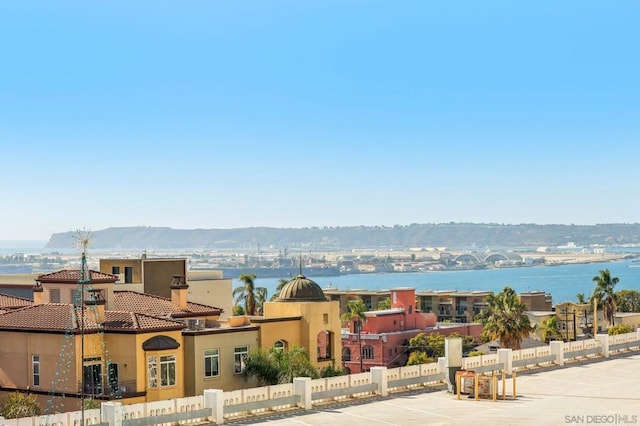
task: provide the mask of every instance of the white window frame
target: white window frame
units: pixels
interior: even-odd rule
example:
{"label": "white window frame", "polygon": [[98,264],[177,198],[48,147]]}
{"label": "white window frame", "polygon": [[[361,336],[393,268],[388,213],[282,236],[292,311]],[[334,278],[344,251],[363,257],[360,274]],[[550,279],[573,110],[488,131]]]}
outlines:
{"label": "white window frame", "polygon": [[[220,377],[220,367],[219,356],[220,352],[218,348],[212,349],[206,349],[204,352],[204,378]],[[207,374],[207,368],[208,364],[210,367],[210,374]]]}
{"label": "white window frame", "polygon": [[39,355],[32,355],[32,382],[34,387],[39,387],[40,385],[40,367],[41,367],[40,363],[40,359]]}
{"label": "white window frame", "polygon": [[148,388],[158,388],[158,371],[157,356],[149,356],[147,359],[147,373],[148,377],[147,380],[147,384]]}
{"label": "white window frame", "polygon": [[168,355],[160,356],[160,387],[166,387],[175,386],[177,382],[177,373],[176,356],[172,354],[173,355]]}
{"label": "white window frame", "polygon": [[234,347],[234,374],[242,374],[246,366],[246,359],[248,355],[248,346]]}

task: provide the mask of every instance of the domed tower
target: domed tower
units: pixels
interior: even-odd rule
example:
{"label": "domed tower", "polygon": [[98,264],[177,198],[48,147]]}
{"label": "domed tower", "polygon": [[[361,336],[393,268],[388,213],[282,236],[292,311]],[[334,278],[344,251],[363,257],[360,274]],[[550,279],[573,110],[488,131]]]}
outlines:
{"label": "domed tower", "polygon": [[277,300],[278,302],[307,301],[325,301],[327,300],[320,286],[314,281],[305,277],[302,272],[292,279],[283,287]]}
{"label": "domed tower", "polygon": [[341,327],[339,301],[328,301],[321,287],[314,281],[306,277],[301,272],[286,283],[275,302],[264,302],[264,317],[252,319],[253,323],[260,324],[260,343],[262,348],[276,347],[281,348],[286,348],[290,346],[301,346],[307,349],[311,363],[319,368],[330,366],[335,363],[340,366],[341,348]]}

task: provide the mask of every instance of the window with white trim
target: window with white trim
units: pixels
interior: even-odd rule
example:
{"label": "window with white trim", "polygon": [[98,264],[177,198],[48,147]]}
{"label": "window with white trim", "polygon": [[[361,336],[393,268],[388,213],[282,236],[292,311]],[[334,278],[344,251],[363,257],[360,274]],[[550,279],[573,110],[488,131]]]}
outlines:
{"label": "window with white trim", "polygon": [[175,355],[160,356],[160,372],[161,376],[160,385],[161,387],[172,386],[176,385],[176,359]]}
{"label": "window with white trim", "polygon": [[157,356],[149,356],[147,359],[147,365],[148,387],[151,388],[155,388],[158,386],[157,377]]}
{"label": "window with white trim", "polygon": [[40,386],[40,360],[39,355],[32,355],[32,364],[33,386],[37,387]]}
{"label": "window with white trim", "polygon": [[246,360],[248,353],[248,346],[238,347],[234,348],[234,374],[240,374],[243,372],[246,365]]}
{"label": "window with white trim", "polygon": [[204,361],[205,377],[215,377],[219,376],[219,349],[207,349],[204,353]]}

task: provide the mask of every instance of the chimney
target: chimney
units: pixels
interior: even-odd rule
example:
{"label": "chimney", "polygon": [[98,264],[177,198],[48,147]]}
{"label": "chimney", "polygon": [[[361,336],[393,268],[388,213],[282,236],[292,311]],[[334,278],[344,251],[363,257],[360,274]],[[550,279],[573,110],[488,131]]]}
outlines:
{"label": "chimney", "polygon": [[171,301],[174,306],[180,309],[185,310],[187,309],[187,293],[188,287],[185,275],[174,275],[172,282],[170,286],[171,290]]}
{"label": "chimney", "polygon": [[84,304],[86,308],[86,313],[87,319],[93,321],[98,324],[101,324],[105,322],[105,308],[106,302],[104,298],[102,290],[98,289],[89,290],[89,299],[84,301]]}
{"label": "chimney", "polygon": [[44,293],[43,288],[40,281],[36,281],[36,283],[32,289],[33,293],[33,305],[40,305],[44,303]]}

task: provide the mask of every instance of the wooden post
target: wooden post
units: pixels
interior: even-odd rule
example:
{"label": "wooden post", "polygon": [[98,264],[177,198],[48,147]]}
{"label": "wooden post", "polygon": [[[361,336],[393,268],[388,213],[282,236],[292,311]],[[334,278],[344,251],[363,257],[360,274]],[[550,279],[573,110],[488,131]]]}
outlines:
{"label": "wooden post", "polygon": [[494,370],[493,372],[492,370],[492,391],[493,401],[496,402],[497,400],[497,377]]}
{"label": "wooden post", "polygon": [[516,372],[514,371],[512,375],[513,385],[513,398],[515,401],[516,397]]}
{"label": "wooden post", "polygon": [[460,400],[461,390],[461,388],[460,390],[462,380],[457,371],[456,374],[456,387],[457,399]]}
{"label": "wooden post", "polygon": [[477,373],[473,373],[475,374],[474,384],[475,394],[475,400],[477,401],[479,398],[479,376]]}
{"label": "wooden post", "polygon": [[598,302],[597,298],[594,298],[593,303],[594,316],[593,323],[593,338],[595,338],[597,334],[597,308]]}

